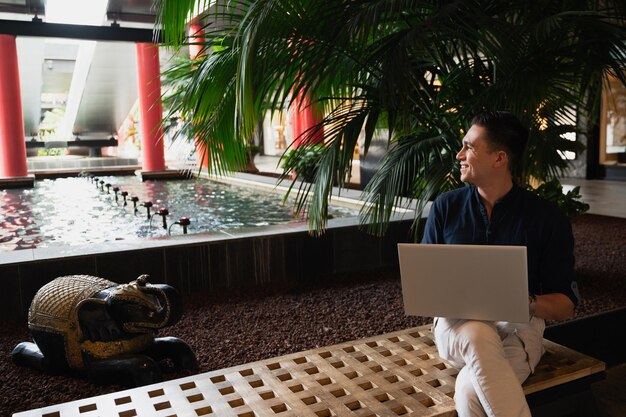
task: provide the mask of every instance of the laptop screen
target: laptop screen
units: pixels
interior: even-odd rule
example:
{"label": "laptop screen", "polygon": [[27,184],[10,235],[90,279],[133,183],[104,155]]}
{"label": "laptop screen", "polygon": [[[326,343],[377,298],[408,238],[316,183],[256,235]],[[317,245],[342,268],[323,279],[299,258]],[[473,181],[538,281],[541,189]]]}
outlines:
{"label": "laptop screen", "polygon": [[526,247],[522,246],[462,245],[416,244],[398,244],[404,306],[406,315],[498,321],[521,322],[529,322]]}

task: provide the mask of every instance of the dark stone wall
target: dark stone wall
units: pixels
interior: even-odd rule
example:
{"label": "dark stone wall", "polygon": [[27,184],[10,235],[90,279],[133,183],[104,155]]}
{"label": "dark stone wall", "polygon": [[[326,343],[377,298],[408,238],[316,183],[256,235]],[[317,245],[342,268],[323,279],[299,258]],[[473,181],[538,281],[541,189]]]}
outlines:
{"label": "dark stone wall", "polygon": [[0,294],[0,316],[11,319],[26,318],[29,305],[37,290],[50,281],[60,276],[75,274],[85,274],[98,276],[119,283],[129,282],[142,274],[149,274],[153,283],[168,283],[184,294],[210,291],[235,287],[253,288],[271,283],[283,283],[315,280],[319,278],[347,272],[397,266],[397,243],[410,241],[410,220],[391,223],[387,236],[375,237],[367,234],[356,226],[337,227],[330,229],[321,237],[312,237],[305,231],[231,239],[110,253],[104,253],[0,265],[0,276],[4,287]]}

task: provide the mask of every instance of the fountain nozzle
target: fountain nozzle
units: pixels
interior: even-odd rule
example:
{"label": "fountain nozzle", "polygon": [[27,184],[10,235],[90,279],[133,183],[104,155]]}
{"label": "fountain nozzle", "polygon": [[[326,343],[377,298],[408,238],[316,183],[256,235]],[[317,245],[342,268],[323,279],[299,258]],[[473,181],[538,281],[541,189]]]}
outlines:
{"label": "fountain nozzle", "polygon": [[163,229],[167,229],[167,223],[166,216],[169,215],[169,211],[167,208],[163,207],[159,209],[157,213],[158,215],[162,216],[163,224]]}
{"label": "fountain nozzle", "polygon": [[178,222],[174,223],[180,225],[183,229],[183,234],[187,234],[187,228],[190,224],[190,222],[189,218],[185,217],[181,217]]}
{"label": "fountain nozzle", "polygon": [[131,200],[133,203],[134,209],[134,213],[137,213],[138,209],[137,208],[137,204],[139,200],[140,199],[136,196],[132,196],[131,199]]}
{"label": "fountain nozzle", "polygon": [[144,206],[146,208],[147,212],[147,219],[150,220],[151,218],[150,208],[154,205],[153,204],[151,201],[146,201],[141,205]]}

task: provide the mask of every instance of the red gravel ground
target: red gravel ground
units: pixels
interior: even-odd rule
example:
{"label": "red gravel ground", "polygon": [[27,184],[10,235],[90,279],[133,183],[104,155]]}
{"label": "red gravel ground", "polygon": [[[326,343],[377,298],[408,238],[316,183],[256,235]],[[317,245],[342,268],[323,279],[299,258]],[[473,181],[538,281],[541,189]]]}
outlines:
{"label": "red gravel ground", "polygon": [[[276,356],[389,332],[430,322],[430,318],[405,317],[402,306],[399,273],[395,271],[373,271],[320,281],[314,285],[277,286],[251,290],[233,290],[218,294],[197,294],[186,298],[186,312],[180,322],[161,334],[180,337],[188,343],[197,354],[201,373]],[[577,310],[577,318],[626,305],[626,220],[592,215],[584,215],[573,220],[576,243],[577,273],[579,284],[584,300]],[[35,371],[13,365],[9,353],[18,342],[29,340],[26,322],[0,322],[3,330],[0,339],[0,383],[2,390],[0,397],[0,416],[8,416],[16,412],[117,391],[127,387],[113,385],[98,386],[79,378],[43,375]],[[184,376],[179,374],[168,374],[168,379]]]}

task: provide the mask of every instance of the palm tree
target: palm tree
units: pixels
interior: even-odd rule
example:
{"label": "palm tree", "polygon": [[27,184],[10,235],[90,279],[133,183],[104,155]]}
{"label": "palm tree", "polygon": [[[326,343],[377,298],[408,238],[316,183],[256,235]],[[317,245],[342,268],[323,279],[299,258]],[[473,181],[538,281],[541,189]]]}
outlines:
{"label": "palm tree", "polygon": [[[557,177],[568,165],[560,154],[565,151],[581,151],[582,145],[563,136],[577,130],[577,115],[595,116],[593,107],[599,104],[600,85],[610,73],[626,84],[626,7],[622,0],[546,0],[542,1],[496,0],[455,1],[361,0],[274,0],[258,1],[158,0],[159,20],[165,44],[177,47],[200,41],[207,53],[201,59],[176,66],[168,76],[181,81],[184,88],[177,90],[174,110],[186,117],[191,131],[208,148],[214,169],[225,172],[241,162],[241,148],[267,110],[282,111],[292,103],[292,97],[306,96],[327,115],[319,125],[304,133],[298,152],[306,153],[319,129],[324,129],[325,143],[314,182],[301,185],[296,192],[296,210],[307,212],[311,230],[322,231],[326,225],[328,201],[335,180],[343,187],[360,132],[365,131],[365,152],[375,137],[384,137],[388,150],[381,166],[363,192],[364,205],[360,219],[373,233],[383,233],[395,206],[405,204],[409,198],[418,200],[415,216],[416,223],[426,203],[443,190],[460,186],[454,157],[471,115],[483,109],[507,109],[530,127],[531,136],[520,179],[546,181]],[[185,32],[186,20],[198,10],[204,11],[205,39],[190,39]]]}

